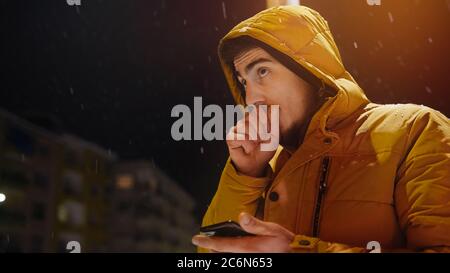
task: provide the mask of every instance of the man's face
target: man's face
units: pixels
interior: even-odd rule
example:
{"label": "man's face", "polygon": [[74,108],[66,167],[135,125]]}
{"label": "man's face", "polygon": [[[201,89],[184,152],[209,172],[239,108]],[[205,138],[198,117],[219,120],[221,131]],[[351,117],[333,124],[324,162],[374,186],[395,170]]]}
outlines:
{"label": "man's face", "polygon": [[317,104],[317,94],[311,85],[303,80],[271,56],[271,55],[261,48],[254,48],[242,53],[234,59],[234,65],[237,73],[237,77],[240,82],[245,88],[245,96],[246,104],[263,105],[279,105],[280,115],[280,143],[284,145],[298,145],[296,142],[301,129],[312,115],[316,108]]}

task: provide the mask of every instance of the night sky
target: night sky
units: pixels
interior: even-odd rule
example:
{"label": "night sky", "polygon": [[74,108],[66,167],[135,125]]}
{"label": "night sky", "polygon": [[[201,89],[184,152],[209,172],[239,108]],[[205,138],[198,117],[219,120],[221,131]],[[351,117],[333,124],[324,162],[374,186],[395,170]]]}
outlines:
{"label": "night sky", "polygon": [[[266,1],[175,1],[81,0],[81,7],[68,6],[66,0],[36,1],[1,1],[1,28],[2,32],[1,63],[4,71],[1,75],[0,107],[20,116],[34,121],[50,129],[69,132],[116,152],[123,159],[149,159],[165,171],[196,199],[198,218],[203,213],[214,192],[227,156],[226,144],[222,141],[173,141],[170,134],[171,125],[177,119],[170,116],[172,107],[178,104],[193,105],[193,96],[203,96],[203,104],[233,104],[217,59],[217,45],[220,38],[237,23],[264,9]],[[327,20],[332,30],[346,66],[374,103],[414,103],[427,105],[450,116],[450,106],[448,97],[450,48],[450,0],[382,0],[379,7],[368,6],[365,0],[308,0],[301,3],[320,12]]]}

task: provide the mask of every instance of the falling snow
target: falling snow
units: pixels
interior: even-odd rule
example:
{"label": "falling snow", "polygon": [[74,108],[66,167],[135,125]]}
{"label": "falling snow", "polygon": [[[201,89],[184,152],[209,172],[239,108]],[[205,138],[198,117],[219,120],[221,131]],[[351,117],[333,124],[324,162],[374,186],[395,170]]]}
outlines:
{"label": "falling snow", "polygon": [[[229,30],[242,14],[233,12],[235,7],[224,0],[215,2],[211,20],[202,21],[198,18],[192,18],[188,10],[175,13],[170,12],[177,4],[162,0],[153,7],[142,11],[148,15],[142,22],[148,23],[149,28],[137,28],[138,31],[150,30],[135,36],[135,20],[131,20],[133,24],[120,26],[127,20],[113,20],[114,16],[102,16],[95,20],[93,12],[87,12],[88,6],[76,7],[70,18],[54,20],[37,13],[35,26],[25,21],[18,25],[28,25],[30,33],[35,33],[33,40],[24,40],[22,52],[35,40],[46,46],[35,46],[41,50],[42,59],[69,55],[68,63],[86,63],[82,71],[75,71],[79,67],[67,68],[68,72],[46,69],[42,71],[33,70],[37,77],[56,77],[48,86],[38,87],[50,91],[57,97],[48,100],[48,111],[64,117],[69,114],[74,115],[78,112],[89,119],[78,121],[87,128],[102,127],[91,125],[104,121],[105,127],[116,128],[115,119],[120,126],[130,120],[130,124],[142,127],[142,135],[149,139],[160,130],[159,126],[167,120],[166,112],[156,113],[152,111],[164,110],[162,105],[183,91],[183,97],[187,88],[193,86],[214,92],[207,92],[210,99],[231,98],[226,88],[215,51],[218,38]],[[373,27],[374,31],[370,33],[359,33],[343,27],[340,20],[350,14],[353,10],[330,12],[330,25],[342,33],[333,33],[343,54],[348,69],[368,94],[376,100],[410,102],[418,102],[425,96],[432,107],[448,108],[442,96],[442,81],[435,75],[443,75],[443,67],[439,62],[440,50],[444,43],[443,34],[430,28],[429,20],[434,20],[434,14],[423,21],[423,5],[435,5],[422,0],[421,5],[391,9],[372,9],[366,14],[367,20],[360,25]],[[198,35],[203,33],[206,24],[207,35],[195,37],[195,46],[203,50],[194,50],[190,59],[182,59],[174,65],[176,69],[170,69],[171,74],[166,77],[163,70],[173,64],[176,54],[185,54],[187,46],[175,44],[180,39],[163,41],[173,43],[173,49],[160,51],[174,55],[161,54],[149,46],[162,45],[146,41],[157,41],[159,33],[168,34],[178,31],[201,31],[192,33]],[[128,152],[138,151],[142,141],[123,138],[124,135],[134,135],[131,126],[123,126],[117,139],[110,138],[104,145],[113,145],[106,153],[112,157],[116,144]],[[130,71],[127,77],[117,77],[114,68],[122,59],[136,65],[136,69],[125,66],[119,70]],[[142,151],[144,157],[160,151],[154,148],[163,141],[149,140]],[[98,85],[76,81],[98,73]],[[450,12],[450,0],[444,0],[438,7],[444,11],[444,16]],[[209,147],[207,164],[220,168],[224,167],[210,159],[215,149]],[[123,29],[119,35],[113,31],[104,31],[97,28],[103,25],[111,25],[111,29]],[[130,41],[123,47],[114,43],[121,35]],[[24,89],[23,83],[11,80],[11,86]],[[205,149],[202,145],[197,152],[197,156],[204,159]],[[90,166],[97,172],[100,164],[95,160]],[[273,19],[282,25],[287,20],[280,17]],[[137,63],[133,54],[146,57]],[[13,55],[19,62],[25,64],[24,57]],[[7,53],[15,51],[8,40]],[[402,114],[400,110],[396,115],[396,120],[400,123]],[[180,152],[166,144],[170,149],[167,154]],[[150,113],[136,114],[141,107]],[[66,52],[80,45],[79,52]],[[111,50],[96,50],[107,44]],[[239,31],[248,32],[251,26],[247,25]],[[23,154],[17,158],[22,161],[29,160]],[[369,167],[377,165],[369,161],[363,163]],[[417,55],[425,52],[431,54],[424,58]],[[129,104],[140,105],[135,112]],[[170,99],[159,99],[169,93]],[[360,164],[362,161],[352,161],[351,164]],[[199,84],[188,85],[191,80]],[[91,59],[77,59],[95,56]],[[35,12],[44,12],[44,8]],[[172,13],[171,18],[164,18]],[[44,37],[51,37],[47,42]],[[107,5],[106,0],[101,5]],[[349,166],[341,165],[343,169]],[[105,9],[105,13],[112,9]],[[356,52],[361,54],[352,56]]]}
{"label": "falling snow", "polygon": [[394,22],[394,18],[391,12],[388,13],[389,20],[392,24]]}
{"label": "falling snow", "polygon": [[227,19],[227,15],[226,10],[225,2],[222,2],[222,10],[224,19]]}

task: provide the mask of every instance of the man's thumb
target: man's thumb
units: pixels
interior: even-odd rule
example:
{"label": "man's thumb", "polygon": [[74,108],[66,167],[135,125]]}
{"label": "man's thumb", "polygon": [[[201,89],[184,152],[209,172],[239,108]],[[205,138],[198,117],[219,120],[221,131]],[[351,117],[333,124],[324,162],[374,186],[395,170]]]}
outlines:
{"label": "man's thumb", "polygon": [[270,224],[270,223],[262,221],[251,215],[247,213],[243,212],[239,215],[239,221],[242,228],[246,231],[253,234],[258,235],[272,236],[275,235]]}

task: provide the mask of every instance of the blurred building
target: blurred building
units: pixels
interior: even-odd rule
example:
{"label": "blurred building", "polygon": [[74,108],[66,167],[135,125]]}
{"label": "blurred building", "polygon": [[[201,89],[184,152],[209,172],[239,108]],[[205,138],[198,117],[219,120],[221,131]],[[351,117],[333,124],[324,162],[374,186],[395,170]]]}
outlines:
{"label": "blurred building", "polygon": [[116,159],[115,155],[93,144],[71,135],[55,133],[34,125],[27,121],[0,109],[0,248],[0,252],[67,252],[66,246],[69,241],[76,241],[80,243],[82,251],[99,251],[106,250],[106,244],[108,240],[107,223],[107,212],[108,202],[106,192],[111,181],[112,165]]}
{"label": "blurred building", "polygon": [[110,206],[110,191],[113,180],[113,164],[117,161],[117,156],[110,151],[105,150],[94,144],[90,143],[71,135],[64,135],[60,138],[64,144],[63,164],[57,196],[57,225],[55,231],[59,234],[58,251],[65,251],[67,242],[72,241],[79,241],[82,247],[81,252],[104,252],[108,250],[107,246],[110,239],[109,236],[108,213]]}
{"label": "blurred building", "polygon": [[126,162],[120,163],[117,156],[110,151],[72,135],[54,132],[35,125],[0,108],[0,252],[69,252],[67,245],[71,240],[79,243],[83,252],[190,252],[195,250],[191,244],[191,237],[197,230],[193,214],[194,200],[151,162],[144,161]]}
{"label": "blurred building", "polygon": [[112,200],[113,206],[112,215],[111,250],[121,252],[192,252],[196,250],[191,243],[192,235],[198,232],[193,216],[194,200],[151,162],[145,161],[132,161],[118,164],[115,169],[115,183]]}

